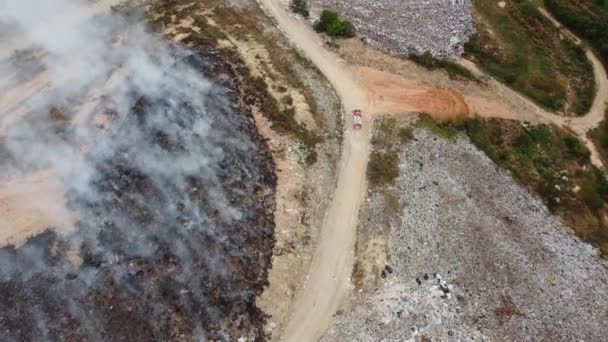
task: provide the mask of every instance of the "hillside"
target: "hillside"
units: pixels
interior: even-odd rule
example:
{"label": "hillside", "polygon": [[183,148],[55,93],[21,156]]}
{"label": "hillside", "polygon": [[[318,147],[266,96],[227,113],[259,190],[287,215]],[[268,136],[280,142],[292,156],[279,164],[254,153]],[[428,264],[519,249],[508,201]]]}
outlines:
{"label": "hillside", "polygon": [[[393,133],[374,144],[374,151],[393,150],[397,158],[397,173],[390,179],[371,187],[367,193],[358,230],[357,253],[359,257],[354,273],[355,287],[352,306],[335,313],[335,322],[323,340],[327,341],[482,340],[523,340],[532,337],[541,340],[602,340],[607,332],[604,324],[607,296],[603,288],[608,277],[607,263],[600,259],[598,252],[577,238],[560,218],[550,213],[542,202],[497,166],[462,135],[450,137],[436,135],[440,132],[432,128],[398,129],[400,123],[392,122]],[[384,131],[377,130],[375,134],[383,135]]]}

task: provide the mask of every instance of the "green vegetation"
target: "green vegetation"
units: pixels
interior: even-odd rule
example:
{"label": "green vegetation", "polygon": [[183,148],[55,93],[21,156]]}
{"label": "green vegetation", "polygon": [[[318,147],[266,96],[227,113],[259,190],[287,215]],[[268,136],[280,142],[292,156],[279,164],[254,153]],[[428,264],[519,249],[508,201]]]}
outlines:
{"label": "green vegetation", "polygon": [[464,131],[475,145],[486,153],[496,164],[509,170],[515,178],[541,196],[551,211],[559,215],[583,238],[601,248],[604,255],[608,255],[608,227],[603,219],[607,207],[608,197],[608,183],[605,173],[592,166],[589,151],[575,136],[555,126],[543,125],[532,126],[508,120],[474,118],[454,125],[457,129]]}
{"label": "green vegetation", "polygon": [[418,64],[430,70],[443,69],[449,74],[450,78],[457,78],[475,81],[479,81],[469,70],[456,63],[452,61],[446,60],[440,60],[436,58],[429,52],[425,52],[424,54],[420,55],[411,55],[409,59]]}
{"label": "green vegetation", "polygon": [[578,115],[585,114],[592,104],[596,92],[592,67],[582,48],[562,36],[557,28],[539,12],[535,4],[527,0],[513,0],[504,8],[500,8],[494,1],[474,0],[476,12],[477,32],[465,46],[466,53],[476,60],[479,65],[507,85],[527,96],[541,106],[553,111],[573,113]]}
{"label": "green vegetation", "polygon": [[391,117],[381,117],[374,120],[372,143],[372,149],[367,170],[367,177],[371,187],[375,187],[393,184],[396,179],[399,175],[399,148],[412,139],[413,135],[411,128],[404,127],[400,126],[395,118]]}
{"label": "green vegetation", "polygon": [[337,13],[332,11],[324,10],[321,14],[319,21],[316,23],[314,27],[317,32],[325,32],[331,36],[346,37],[355,37],[355,28],[353,24],[349,21],[340,19]]}
{"label": "green vegetation", "polygon": [[575,1],[571,0],[545,0],[544,3],[547,8],[559,21],[589,43],[599,55],[605,66],[608,66],[608,1],[604,0]]}
{"label": "green vegetation", "polygon": [[261,100],[261,110],[271,122],[273,129],[280,133],[286,134],[290,134],[296,139],[296,153],[300,163],[304,166],[309,166],[313,164],[317,161],[316,145],[322,141],[322,138],[295,120],[295,110],[291,107],[284,110],[280,110],[280,105],[268,92],[268,86],[262,77],[257,77],[252,80],[257,95]]}
{"label": "green vegetation", "polygon": [[[271,24],[259,20],[265,16],[260,8],[255,6],[250,10],[242,11],[223,6],[221,1],[213,0],[202,2],[193,2],[185,0],[172,0],[168,1],[154,1],[151,13],[154,13],[153,19],[160,29],[175,25],[180,33],[189,33],[188,37],[183,39],[182,43],[196,46],[217,45],[217,41],[228,39],[228,34],[232,39],[259,42],[267,50],[270,61],[268,66],[274,68],[274,72],[265,72],[267,78],[253,76],[237,51],[232,49],[222,48],[222,55],[228,58],[241,77],[247,98],[255,98],[259,109],[271,123],[271,127],[278,133],[293,137],[293,149],[299,163],[305,167],[315,164],[318,158],[317,145],[327,137],[333,138],[337,135],[332,128],[330,135],[325,132],[314,132],[296,120],[293,99],[286,93],[288,89],[296,89],[301,91],[310,107],[314,119],[319,123],[318,127],[327,127],[319,122],[325,117],[311,89],[311,85],[298,75],[305,70],[317,80],[325,80],[323,76],[308,59],[300,55],[296,49],[288,49],[286,53],[282,36],[275,34],[269,34],[265,25]],[[194,22],[191,28],[179,28],[179,22],[193,17]],[[269,91],[271,82],[281,96],[275,99]],[[248,27],[245,33],[241,27]],[[206,11],[209,14],[198,14]]]}
{"label": "green vegetation", "polygon": [[588,134],[589,137],[593,142],[604,164],[604,165],[608,165],[608,108],[605,114],[604,119],[595,129],[591,130]]}
{"label": "green vegetation", "polygon": [[417,127],[425,128],[435,135],[451,140],[456,138],[459,132],[459,131],[450,124],[433,120],[427,113],[419,113],[419,118],[416,124]]}
{"label": "green vegetation", "polygon": [[290,7],[293,12],[301,15],[305,18],[308,18],[310,14],[309,11],[309,6],[307,0],[292,0],[290,4]]}

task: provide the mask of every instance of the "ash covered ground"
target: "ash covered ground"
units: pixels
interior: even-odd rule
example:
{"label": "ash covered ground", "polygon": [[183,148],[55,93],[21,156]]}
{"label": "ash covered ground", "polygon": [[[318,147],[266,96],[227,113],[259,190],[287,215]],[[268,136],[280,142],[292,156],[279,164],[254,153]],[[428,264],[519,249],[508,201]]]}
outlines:
{"label": "ash covered ground", "polygon": [[[46,73],[62,76],[19,105],[29,114],[9,125],[3,142],[11,158],[10,170],[26,173],[49,168],[57,172],[66,188],[67,207],[78,213],[79,221],[69,234],[57,234],[52,228],[17,247],[8,245],[0,249],[0,341],[117,341],[264,340],[265,315],[254,304],[265,285],[274,243],[274,164],[265,144],[257,134],[250,108],[266,96],[243,74],[239,62],[221,54],[205,41],[190,41],[194,51],[185,51],[162,41],[140,24],[116,15],[98,15],[86,20],[87,2],[63,0],[53,4],[31,0],[3,2],[0,9],[8,26],[14,26],[43,51],[35,70],[27,68],[28,80]],[[3,85],[22,82],[23,72],[2,61]],[[103,130],[92,124],[99,114],[109,123]],[[53,18],[49,7],[61,6],[64,11]],[[77,123],[81,107],[91,108]],[[93,106],[86,106],[91,93],[96,94]],[[116,77],[121,81],[109,86],[108,80]],[[41,30],[38,22],[55,29]],[[15,113],[5,112],[2,119]],[[99,83],[104,92],[98,95]]]}

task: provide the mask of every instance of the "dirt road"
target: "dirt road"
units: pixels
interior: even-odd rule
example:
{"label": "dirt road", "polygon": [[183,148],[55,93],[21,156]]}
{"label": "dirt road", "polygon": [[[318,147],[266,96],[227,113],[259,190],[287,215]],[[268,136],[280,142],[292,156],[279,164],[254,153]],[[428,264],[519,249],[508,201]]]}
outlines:
{"label": "dirt road", "polygon": [[[370,145],[369,118],[366,118],[363,131],[353,131],[349,124],[345,136],[342,159],[339,165],[338,183],[333,195],[333,200],[323,224],[319,243],[305,284],[298,295],[291,315],[288,319],[280,340],[288,341],[317,341],[330,324],[333,315],[348,292],[353,262],[353,255],[359,209],[366,186],[365,173]],[[328,79],[337,92],[344,106],[346,115],[354,108],[361,108],[366,113],[374,113],[375,101],[371,100],[364,85],[355,76],[350,68],[334,54],[325,49],[319,37],[304,22],[297,20],[289,15],[279,0],[259,0],[262,7],[277,23],[279,27],[294,45],[319,68]],[[569,127],[578,134],[592,152],[592,162],[601,167],[601,162],[593,145],[586,137],[586,132],[597,125],[602,120],[608,97],[608,81],[605,70],[593,54],[589,51],[587,55],[593,65],[598,89],[598,93],[590,113],[584,117],[566,118],[550,113],[532,104],[533,113],[525,112],[519,113],[521,120],[529,120],[531,115],[540,121]],[[532,102],[513,91],[517,97],[528,103]],[[481,73],[479,69],[475,68],[475,73]]]}
{"label": "dirt road", "polygon": [[[329,326],[331,319],[349,290],[354,257],[354,248],[359,210],[366,187],[366,169],[370,145],[370,119],[364,118],[363,130],[353,131],[349,117],[347,117],[347,127],[344,138],[343,149],[338,171],[338,183],[333,195],[333,199],[321,228],[319,243],[313,259],[306,283],[296,298],[294,308],[280,340],[301,342],[318,340]],[[337,56],[326,50],[317,35],[302,22],[290,17],[279,0],[260,0],[263,9],[275,19],[281,29],[294,45],[319,68],[331,83],[341,100],[347,116],[354,108],[361,108],[366,114],[371,111],[364,90],[358,87],[352,74],[342,65]]]}
{"label": "dirt road", "polygon": [[[585,48],[587,57],[593,68],[597,93],[591,108],[588,113],[583,116],[568,118],[558,116],[544,111],[540,111],[542,116],[550,117],[552,121],[561,125],[566,126],[573,130],[585,144],[591,152],[591,160],[594,165],[601,168],[603,164],[599,155],[595,147],[591,141],[587,136],[588,131],[596,127],[603,120],[608,100],[608,77],[605,69],[600,61],[593,52],[589,48]],[[542,7],[538,10],[546,17],[571,40],[578,45],[582,44],[582,40],[572,32],[561,25],[561,23]]]}
{"label": "dirt road", "polygon": [[[474,75],[490,78],[490,81],[495,84],[503,90],[528,103],[529,107],[534,109],[534,115],[543,122],[555,124],[559,126],[564,126],[572,130],[585,144],[591,153],[591,161],[597,167],[602,168],[603,164],[595,146],[587,136],[588,131],[596,127],[603,120],[608,101],[608,77],[605,69],[600,61],[591,50],[586,48],[586,56],[592,65],[596,84],[597,93],[591,108],[588,113],[582,116],[574,117],[563,117],[547,111],[541,108],[535,104],[529,99],[485,74],[486,73],[471,62],[466,60],[460,60],[459,64],[470,70]],[[539,8],[539,11],[546,17],[571,40],[578,45],[583,43],[576,35],[562,26],[561,23],[543,8]],[[524,121],[528,119],[524,117],[530,113],[520,112],[516,113],[522,116],[516,119]]]}

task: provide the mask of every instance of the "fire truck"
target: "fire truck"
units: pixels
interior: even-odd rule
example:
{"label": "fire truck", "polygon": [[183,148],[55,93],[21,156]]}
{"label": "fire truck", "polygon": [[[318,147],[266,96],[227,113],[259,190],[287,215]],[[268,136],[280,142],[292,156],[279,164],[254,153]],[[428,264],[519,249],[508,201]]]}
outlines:
{"label": "fire truck", "polygon": [[361,129],[362,127],[362,114],[361,110],[357,109],[356,109],[354,110],[353,111],[353,128],[356,129]]}

